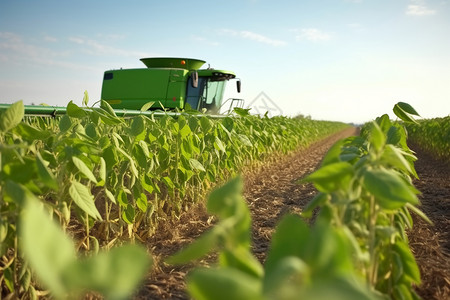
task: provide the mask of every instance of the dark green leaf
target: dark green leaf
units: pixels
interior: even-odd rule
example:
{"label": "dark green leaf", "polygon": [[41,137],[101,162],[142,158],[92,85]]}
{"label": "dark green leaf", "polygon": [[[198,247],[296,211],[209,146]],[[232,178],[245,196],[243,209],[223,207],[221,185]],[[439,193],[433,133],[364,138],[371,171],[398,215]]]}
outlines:
{"label": "dark green leaf", "polygon": [[364,172],[363,177],[363,185],[369,192],[375,196],[377,202],[383,209],[397,209],[403,206],[407,203],[418,204],[418,199],[416,195],[418,191],[413,188],[413,186],[409,186],[396,172],[383,169],[372,169]]}
{"label": "dark green leaf", "polygon": [[133,224],[135,216],[135,211],[132,205],[130,204],[128,204],[124,210],[122,212],[122,218],[125,222],[129,224]]}
{"label": "dark green leaf", "polygon": [[405,105],[401,105],[399,104],[403,102],[400,102],[394,105],[393,111],[397,117],[398,117],[405,122],[410,123],[416,123],[417,125],[417,122],[413,117],[412,115],[417,115],[417,113],[412,114],[408,112],[409,111],[407,106],[406,108],[407,110],[406,112],[402,107],[405,107]]}
{"label": "dark green leaf", "polygon": [[400,108],[405,112],[412,115],[419,116],[420,116],[416,110],[409,104],[404,102],[398,102],[397,104],[399,108]]}

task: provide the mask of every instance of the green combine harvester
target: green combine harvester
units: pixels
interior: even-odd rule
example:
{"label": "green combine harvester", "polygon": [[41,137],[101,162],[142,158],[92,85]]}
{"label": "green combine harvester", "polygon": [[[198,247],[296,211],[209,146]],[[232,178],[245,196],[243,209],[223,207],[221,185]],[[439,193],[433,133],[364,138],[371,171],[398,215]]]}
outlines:
{"label": "green combine harvester", "polygon": [[[108,70],[104,73],[102,86],[101,99],[107,102],[115,111],[118,116],[131,116],[139,114],[168,114],[177,114],[176,110],[182,110],[188,108],[214,115],[218,115],[220,111],[231,112],[234,107],[242,107],[245,102],[241,99],[231,98],[223,102],[226,81],[236,80],[237,93],[241,91],[241,82],[232,71],[210,69],[200,69],[206,62],[202,60],[186,58],[142,58],[141,60],[148,68]],[[65,107],[37,105],[25,105],[25,115],[48,115],[53,116],[67,113]],[[141,111],[142,107],[149,102],[153,102],[148,111]],[[0,110],[7,108],[9,104],[0,104]],[[166,112],[157,112],[162,110]]]}

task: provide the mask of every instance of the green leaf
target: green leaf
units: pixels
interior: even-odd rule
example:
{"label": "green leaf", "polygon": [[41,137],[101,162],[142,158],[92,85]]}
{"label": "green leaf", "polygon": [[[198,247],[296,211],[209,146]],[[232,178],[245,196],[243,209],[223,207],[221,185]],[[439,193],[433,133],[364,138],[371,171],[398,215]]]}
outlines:
{"label": "green leaf", "polygon": [[424,220],[430,224],[433,225],[433,223],[426,215],[426,214],[419,209],[413,205],[409,203],[406,204],[407,209],[413,211],[415,213]]}
{"label": "green leaf", "polygon": [[184,139],[192,132],[188,124],[187,124],[182,127],[184,128],[181,128],[179,133],[180,133],[182,139]]}
{"label": "green leaf", "polygon": [[87,106],[89,101],[89,96],[87,90],[85,90],[84,93],[84,95],[82,103],[84,106]]}
{"label": "green leaf", "polygon": [[214,299],[215,300],[257,300],[262,299],[262,290],[261,281],[247,274],[231,268],[211,269],[199,268],[190,273],[187,280],[188,282],[188,290],[192,298],[200,300]]}
{"label": "green leaf", "polygon": [[170,177],[166,177],[168,176],[164,177],[163,176],[162,180],[165,185],[171,190],[172,190],[176,187],[175,186],[173,182]]}
{"label": "green leaf", "polygon": [[407,276],[408,280],[418,285],[419,285],[421,281],[419,268],[411,251],[407,244],[401,240],[397,240],[393,247],[394,251],[396,251],[399,255],[402,263],[403,269],[403,276]]}
{"label": "green leaf", "polygon": [[238,134],[238,137],[241,142],[246,146],[251,147],[253,147],[253,145],[249,138],[247,138],[249,137],[243,134]]}
{"label": "green leaf", "polygon": [[85,127],[85,132],[87,136],[95,140],[99,139],[98,138],[97,131],[96,132],[97,125],[91,122],[92,123],[88,123]]}
{"label": "green leaf", "polygon": [[148,207],[148,202],[147,197],[144,193],[140,193],[139,197],[137,197],[136,202],[137,207],[143,212],[146,212]]}
{"label": "green leaf", "polygon": [[376,122],[372,122],[372,123],[369,140],[370,144],[375,148],[377,152],[381,151],[386,141],[386,137],[384,133],[380,127]]}
{"label": "green leaf", "polygon": [[405,122],[418,124],[416,120],[414,119],[413,115],[415,115],[419,116],[415,110],[408,104],[406,103],[400,102],[394,105],[393,111],[397,117],[398,117]]}
{"label": "green leaf", "polygon": [[21,122],[24,116],[24,108],[23,101],[21,100],[19,101],[14,103],[9,106],[0,116],[0,129],[2,132],[6,132],[15,127]]}
{"label": "green leaf", "polygon": [[25,204],[20,219],[20,229],[19,233],[21,238],[23,252],[26,259],[30,264],[40,281],[52,291],[56,298],[60,298],[68,291],[62,275],[67,270],[69,265],[75,261],[76,257],[75,249],[73,243],[54,222],[49,215],[44,212],[39,200],[22,186],[11,183],[7,185],[7,189],[18,189],[22,190],[14,193],[20,194],[24,197],[22,200]]}
{"label": "green leaf", "polygon": [[94,198],[90,191],[87,187],[80,183],[72,180],[69,190],[69,194],[78,207],[92,217],[97,220],[102,220],[102,218],[94,203]]}
{"label": "green leaf", "polygon": [[352,178],[354,172],[353,167],[350,163],[346,162],[336,162],[322,167],[304,179],[304,181],[313,182],[315,186],[319,191],[327,193],[328,192],[332,192],[341,189],[346,189]]}
{"label": "green leaf", "polygon": [[122,211],[122,218],[125,222],[129,224],[133,224],[135,216],[135,211],[132,205],[131,204],[127,204],[126,209]]}
{"label": "green leaf", "polygon": [[230,267],[243,272],[256,278],[262,279],[264,275],[264,271],[262,266],[260,262],[255,258],[249,250],[243,247],[233,247],[232,249],[221,251],[219,258],[219,263],[221,267]]}
{"label": "green leaf", "polygon": [[82,108],[81,108],[77,105],[72,102],[74,101],[70,101],[67,106],[66,111],[66,112],[68,116],[80,119],[85,117],[86,115],[87,117],[87,112]]}
{"label": "green leaf", "polygon": [[66,114],[62,116],[59,123],[59,128],[61,132],[65,132],[70,129],[70,128],[72,124],[71,120],[69,116],[69,115]]}
{"label": "green leaf", "polygon": [[[309,267],[299,258],[295,256],[282,256],[270,273],[266,273],[263,286],[265,296],[269,299],[296,299],[295,297],[302,299],[307,299],[298,297],[299,290],[304,286],[309,283],[310,271]],[[295,295],[284,297],[282,295],[291,292],[297,294]]]}
{"label": "green leaf", "polygon": [[144,112],[148,110],[153,106],[155,102],[153,101],[149,102],[148,102],[141,107],[140,111]]}
{"label": "green leaf", "polygon": [[105,187],[105,194],[110,201],[115,204],[116,204],[116,200],[113,194]]}
{"label": "green leaf", "polygon": [[416,193],[419,193],[411,184],[410,186],[395,172],[381,168],[379,169],[374,169],[366,170],[363,174],[363,185],[369,192],[375,196],[377,202],[382,208],[391,210],[400,208],[407,203],[415,204],[419,203]]}
{"label": "green leaf", "polygon": [[192,169],[194,170],[198,170],[203,172],[207,172],[206,171],[204,167],[198,160],[191,158],[190,160],[189,158],[189,163]]}
{"label": "green leaf", "polygon": [[99,292],[107,299],[129,299],[131,295],[147,273],[153,262],[143,247],[136,245],[127,245],[119,248],[114,248],[107,252],[101,252],[97,255],[75,262],[66,269],[63,275],[64,280],[69,284],[72,290],[76,291],[91,290]]}
{"label": "green leaf", "polygon": [[116,117],[113,119],[117,118],[117,116],[114,110],[109,103],[103,100],[101,100],[100,103],[100,108],[102,109],[108,114],[112,117]]}
{"label": "green leaf", "polygon": [[242,117],[248,116],[250,115],[249,111],[251,110],[249,109],[245,109],[237,107],[236,106],[233,110],[236,114]]}
{"label": "green leaf", "polygon": [[225,147],[220,139],[216,136],[215,139],[214,146],[215,148],[223,153],[226,153],[226,151]]}
{"label": "green leaf", "polygon": [[416,110],[409,104],[404,102],[398,102],[397,105],[400,108],[405,112],[412,115],[419,116],[420,116]]}
{"label": "green leaf", "polygon": [[243,183],[242,178],[239,176],[229,181],[224,185],[212,191],[209,197],[207,204],[207,209],[209,213],[218,215],[222,219],[235,216],[235,214],[239,213],[243,213],[243,211],[237,213],[237,208],[239,208],[240,204],[244,203],[242,196],[243,187]]}
{"label": "green leaf", "polygon": [[144,118],[141,116],[137,116],[132,119],[131,128],[131,133],[133,136],[137,136],[142,133],[145,129],[145,127]]}
{"label": "green leaf", "polygon": [[102,157],[100,157],[100,161],[99,174],[100,180],[104,182],[106,181],[106,172],[107,174],[106,167],[106,162],[104,158]]}
{"label": "green leaf", "polygon": [[72,160],[74,164],[80,172],[90,180],[95,183],[97,183],[97,181],[91,170],[90,170],[82,160],[77,157],[73,156],[72,159]]}
{"label": "green leaf", "polygon": [[305,251],[305,246],[310,238],[310,230],[304,221],[299,216],[293,215],[285,215],[278,225],[274,234],[273,233],[270,249],[265,264],[265,271],[267,275],[266,280],[270,280],[270,274],[274,271],[281,260],[287,257],[293,257],[303,258]]}
{"label": "green leaf", "polygon": [[51,171],[47,168],[47,164],[43,159],[39,153],[37,153],[36,156],[36,162],[37,166],[38,174],[42,182],[48,187],[56,191],[60,190],[59,189],[58,183],[55,177]]}
{"label": "green leaf", "polygon": [[36,140],[44,140],[51,136],[52,134],[49,130],[43,129],[38,129],[35,127],[23,122],[20,122],[14,129],[14,131],[18,133],[22,138],[23,139],[28,139],[33,141]]}
{"label": "green leaf", "polygon": [[388,165],[389,165],[398,169],[399,170],[405,171],[410,174],[414,174],[414,173],[409,162],[406,160],[405,156],[409,154],[391,144],[387,144],[385,147],[383,152],[381,156],[381,161],[382,161]]}

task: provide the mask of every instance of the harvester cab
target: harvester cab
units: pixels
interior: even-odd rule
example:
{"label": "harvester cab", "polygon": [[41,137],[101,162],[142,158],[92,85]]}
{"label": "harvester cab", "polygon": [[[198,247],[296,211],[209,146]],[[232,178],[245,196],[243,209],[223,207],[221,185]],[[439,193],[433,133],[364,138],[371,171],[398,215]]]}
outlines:
{"label": "harvester cab", "polygon": [[[240,92],[241,82],[232,71],[208,69],[200,69],[206,62],[202,60],[185,58],[144,58],[140,59],[148,68],[111,70],[104,73],[101,98],[107,102],[115,109],[139,110],[145,104],[149,102],[155,102],[151,109],[184,109],[188,105],[192,108],[200,111],[205,110],[209,113],[216,114],[221,109],[226,82],[232,79],[237,79],[237,91]],[[237,106],[241,106],[244,101],[240,99],[233,99]]]}

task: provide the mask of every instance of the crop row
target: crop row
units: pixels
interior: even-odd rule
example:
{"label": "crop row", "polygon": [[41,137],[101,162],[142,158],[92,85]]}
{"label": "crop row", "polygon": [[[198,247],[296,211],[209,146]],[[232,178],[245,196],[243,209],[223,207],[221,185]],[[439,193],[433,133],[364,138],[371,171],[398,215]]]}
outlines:
{"label": "crop row", "polygon": [[[347,138],[336,143],[325,156],[319,169],[305,178],[302,182],[312,182],[319,192],[311,201],[300,216],[291,214],[283,217],[277,226],[264,266],[251,254],[251,220],[249,210],[242,196],[242,182],[238,177],[210,195],[208,202],[208,211],[218,216],[219,220],[215,227],[186,248],[169,259],[169,263],[180,264],[200,258],[210,251],[218,249],[218,264],[211,268],[197,268],[188,275],[188,290],[194,299],[377,299],[419,299],[412,286],[420,284],[419,268],[409,247],[405,230],[413,226],[411,213],[415,213],[427,220],[426,216],[415,206],[419,204],[418,192],[411,183],[411,177],[418,177],[413,167],[416,158],[406,144],[407,133],[403,124],[391,122],[386,114],[362,128],[360,136]],[[393,111],[404,121],[408,122],[417,112],[407,103],[397,103]],[[302,218],[310,218],[316,208],[321,208],[313,225],[309,227]]]}
{"label": "crop row", "polygon": [[245,111],[240,111],[241,117],[227,117],[215,120],[201,115],[182,114],[175,118],[167,115],[158,118],[139,115],[129,119],[117,117],[109,105],[102,101],[99,108],[85,109],[69,102],[66,115],[59,118],[24,117],[23,103],[18,101],[0,115],[0,254],[2,261],[1,270],[4,275],[0,277],[3,295],[10,293],[27,293],[30,286],[27,266],[16,259],[22,255],[18,242],[17,225],[24,206],[24,199],[37,199],[61,226],[63,230],[76,237],[77,244],[76,249],[91,252],[98,252],[99,248],[110,248],[122,240],[143,240],[154,232],[157,223],[175,218],[209,188],[235,174],[256,161],[264,160],[278,152],[283,153],[308,144],[322,137],[343,128],[346,124],[279,117],[269,119],[246,115]]}
{"label": "crop row", "polygon": [[417,123],[411,123],[407,124],[407,128],[409,135],[409,139],[423,149],[435,156],[446,161],[450,161],[450,116],[447,117],[430,119],[418,120]]}

